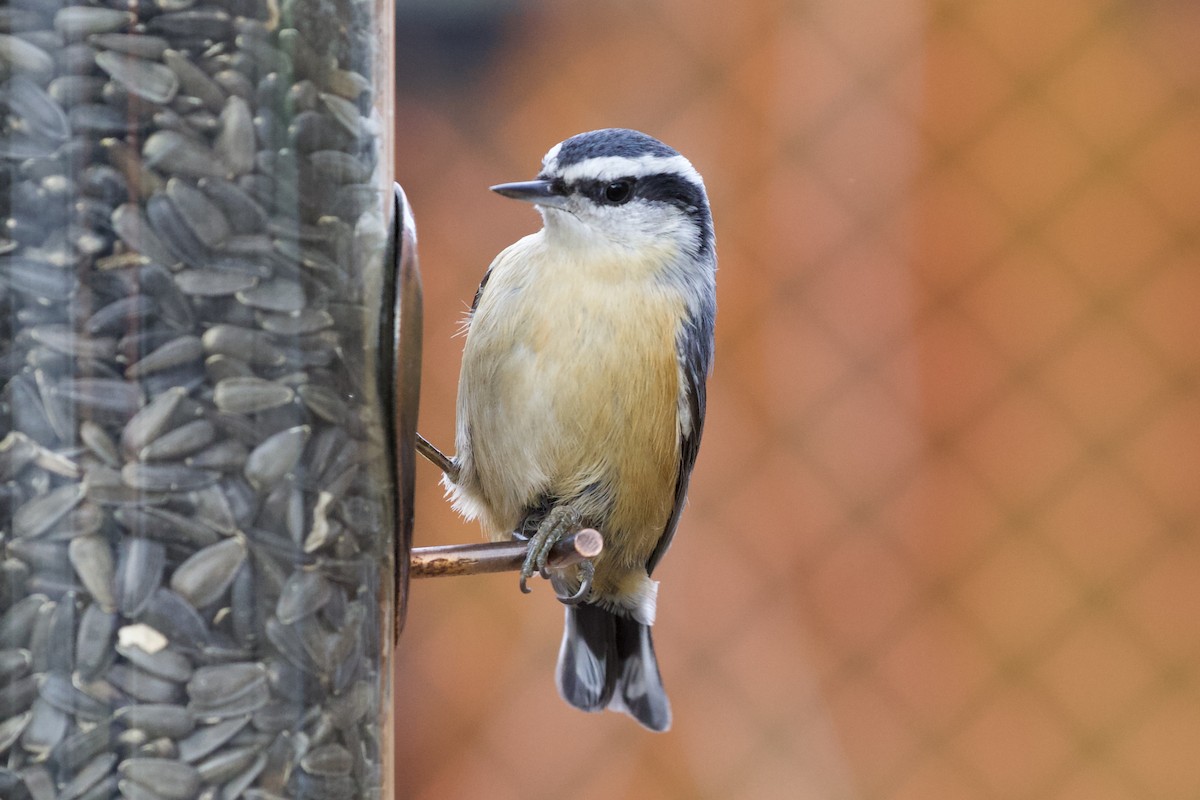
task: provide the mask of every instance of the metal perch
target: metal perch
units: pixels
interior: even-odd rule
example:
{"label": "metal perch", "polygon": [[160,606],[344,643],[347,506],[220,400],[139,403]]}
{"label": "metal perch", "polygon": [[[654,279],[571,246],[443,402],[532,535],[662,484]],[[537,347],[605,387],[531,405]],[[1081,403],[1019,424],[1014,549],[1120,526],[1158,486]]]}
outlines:
{"label": "metal perch", "polygon": [[[418,547],[411,550],[410,573],[411,578],[420,578],[483,574],[520,570],[525,560],[528,542],[518,540],[510,542],[484,543],[460,545]],[[560,541],[551,551],[547,563],[549,568],[560,568],[595,558],[602,552],[604,544],[601,532],[585,527]]]}

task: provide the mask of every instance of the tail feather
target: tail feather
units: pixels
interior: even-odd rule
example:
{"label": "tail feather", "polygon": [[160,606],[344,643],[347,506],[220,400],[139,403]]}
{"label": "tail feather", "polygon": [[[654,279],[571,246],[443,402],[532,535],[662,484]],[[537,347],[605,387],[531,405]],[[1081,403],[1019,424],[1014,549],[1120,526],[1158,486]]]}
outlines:
{"label": "tail feather", "polygon": [[594,712],[608,708],[626,713],[650,730],[665,731],[671,724],[671,712],[656,660],[649,626],[592,605],[585,604],[567,608],[565,625],[557,672],[557,682],[560,693],[567,702],[584,711]]}

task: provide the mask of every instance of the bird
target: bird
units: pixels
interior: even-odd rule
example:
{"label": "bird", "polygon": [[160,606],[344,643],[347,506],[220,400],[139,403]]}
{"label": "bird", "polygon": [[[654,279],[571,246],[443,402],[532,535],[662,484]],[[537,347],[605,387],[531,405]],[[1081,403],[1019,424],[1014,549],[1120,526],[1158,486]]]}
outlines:
{"label": "bird", "polygon": [[[535,205],[544,227],[504,249],[486,270],[464,324],[466,335],[457,396],[455,454],[442,480],[454,508],[468,519],[478,519],[490,539],[529,538],[530,544],[521,572],[521,590],[535,573],[549,578],[567,609],[556,674],[557,690],[570,705],[585,711],[613,710],[626,713],[650,731],[667,731],[672,717],[651,637],[659,583],[651,577],[672,541],[683,509],[706,414],[706,387],[714,352],[716,250],[712,217],[703,178],[682,154],[650,135],[630,129],[611,128],[579,133],[551,147],[535,180],[491,186],[499,195]],[[555,543],[585,525],[604,535],[605,549],[593,562],[547,571],[547,555]]]}

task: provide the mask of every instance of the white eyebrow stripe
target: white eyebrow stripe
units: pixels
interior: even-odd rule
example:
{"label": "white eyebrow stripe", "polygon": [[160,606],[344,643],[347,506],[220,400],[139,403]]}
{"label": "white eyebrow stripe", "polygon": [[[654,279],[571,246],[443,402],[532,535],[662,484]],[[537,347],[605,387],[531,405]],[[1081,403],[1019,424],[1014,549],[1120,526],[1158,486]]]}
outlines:
{"label": "white eyebrow stripe", "polygon": [[542,160],[543,167],[547,166],[556,159],[562,146],[562,142],[560,142],[553,146],[545,155]]}
{"label": "white eyebrow stripe", "polygon": [[[562,168],[556,175],[568,184],[580,179],[615,180],[624,177],[631,177],[635,178],[664,173],[677,174],[701,188],[704,186],[702,178],[688,160],[681,155],[669,156],[654,156],[648,155],[634,158],[619,156],[611,156],[591,158]],[[547,163],[550,163],[549,153]]]}

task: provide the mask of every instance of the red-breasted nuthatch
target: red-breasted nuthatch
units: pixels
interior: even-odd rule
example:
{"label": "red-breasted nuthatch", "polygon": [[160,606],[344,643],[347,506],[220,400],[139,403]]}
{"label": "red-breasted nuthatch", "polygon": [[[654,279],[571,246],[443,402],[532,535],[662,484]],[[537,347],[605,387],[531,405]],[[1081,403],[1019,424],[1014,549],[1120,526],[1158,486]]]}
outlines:
{"label": "red-breasted nuthatch", "polygon": [[557,673],[558,690],[569,703],[586,711],[621,710],[652,730],[667,730],[672,719],[649,632],[655,616],[657,584],[650,576],[670,544],[681,513],[705,418],[706,380],[713,354],[716,264],[712,221],[703,179],[681,154],[654,138],[632,130],[605,129],[572,136],[548,151],[536,180],[491,187],[498,194],[535,204],[545,227],[501,251],[483,278],[470,312],[458,394],[455,468],[444,480],[456,508],[469,518],[479,518],[490,539],[508,539],[515,531],[533,539],[520,584],[545,566],[549,548],[582,525],[597,528],[605,536],[605,550],[593,563],[551,572],[555,587],[568,607]]}

